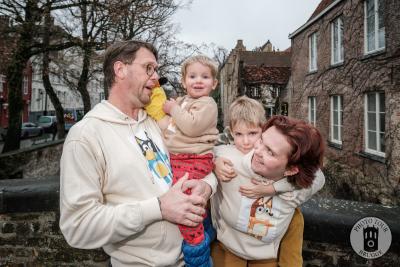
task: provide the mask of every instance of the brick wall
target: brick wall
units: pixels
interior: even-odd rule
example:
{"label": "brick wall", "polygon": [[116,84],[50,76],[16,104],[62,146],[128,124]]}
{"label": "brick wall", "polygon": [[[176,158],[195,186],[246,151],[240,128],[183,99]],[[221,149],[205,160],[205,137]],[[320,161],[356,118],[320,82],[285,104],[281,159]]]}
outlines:
{"label": "brick wall", "polygon": [[[327,160],[324,170],[328,178],[327,188],[334,197],[385,204],[398,205],[400,201],[400,107],[400,50],[399,42],[400,38],[400,18],[399,14],[400,6],[400,1],[396,0],[378,1],[384,3],[385,49],[372,54],[364,55],[364,0],[345,0],[340,2],[332,9],[315,22],[311,24],[292,38],[292,75],[287,94],[290,98],[289,115],[302,119],[308,120],[308,96],[316,96],[316,126],[322,133],[328,144],[326,155]],[[385,157],[374,156],[365,152],[364,106],[364,97],[366,92],[385,92]],[[343,100],[342,106],[343,110],[342,145],[336,145],[330,142],[330,99],[331,95],[341,95]],[[336,65],[331,65],[331,22],[340,16],[343,21],[344,45],[344,63]],[[309,73],[309,45],[308,38],[312,33],[317,33],[317,71]]]}
{"label": "brick wall", "polygon": [[21,264],[29,264],[29,266],[107,266],[108,262],[108,257],[101,249],[95,250],[85,250],[72,248],[66,242],[61,233],[58,225],[59,217],[59,213],[54,210],[49,212],[12,213],[0,215],[0,266],[9,265],[13,266]]}

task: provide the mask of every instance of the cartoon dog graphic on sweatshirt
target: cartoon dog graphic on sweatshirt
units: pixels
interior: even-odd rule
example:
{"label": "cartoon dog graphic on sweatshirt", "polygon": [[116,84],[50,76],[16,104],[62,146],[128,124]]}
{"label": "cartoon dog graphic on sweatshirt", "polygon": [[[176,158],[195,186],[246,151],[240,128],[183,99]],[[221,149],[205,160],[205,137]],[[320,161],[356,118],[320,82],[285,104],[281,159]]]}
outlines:
{"label": "cartoon dog graphic on sweatshirt", "polygon": [[273,216],[272,211],[272,198],[266,198],[262,197],[255,200],[252,205],[250,211],[250,215],[247,229],[247,233],[252,236],[260,240],[267,235],[269,227],[274,225],[270,223],[270,218]]}
{"label": "cartoon dog graphic on sweatshirt", "polygon": [[155,143],[151,140],[145,131],[146,139],[142,139],[135,136],[136,142],[140,147],[143,154],[148,162],[148,165],[151,172],[161,179],[164,179],[167,184],[172,184],[172,172],[169,165],[169,161],[167,155],[161,151]]}

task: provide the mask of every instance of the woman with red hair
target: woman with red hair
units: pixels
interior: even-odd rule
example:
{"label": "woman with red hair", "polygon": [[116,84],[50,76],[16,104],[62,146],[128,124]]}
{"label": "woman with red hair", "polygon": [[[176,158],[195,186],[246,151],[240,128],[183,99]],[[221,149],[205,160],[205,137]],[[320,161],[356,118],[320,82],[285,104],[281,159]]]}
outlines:
{"label": "woman with red hair", "polygon": [[[279,266],[277,261],[280,242],[288,227],[296,207],[303,203],[324,186],[325,179],[320,169],[323,163],[324,142],[318,130],[306,122],[283,116],[274,116],[263,126],[261,138],[254,144],[254,150],[244,156],[238,152],[235,146],[219,146],[215,148],[216,156],[225,158],[230,160],[235,170],[236,177],[226,182],[221,179],[219,189],[212,199],[212,219],[217,231],[217,241],[212,248],[212,255],[215,267],[225,266],[234,267],[249,266],[268,267]],[[302,266],[300,262],[294,266]]]}

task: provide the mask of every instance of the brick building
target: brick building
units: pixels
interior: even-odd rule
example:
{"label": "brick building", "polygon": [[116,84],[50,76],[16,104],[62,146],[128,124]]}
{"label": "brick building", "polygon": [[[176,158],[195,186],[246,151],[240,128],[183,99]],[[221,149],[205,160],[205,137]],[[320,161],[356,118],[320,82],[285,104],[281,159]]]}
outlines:
{"label": "brick building", "polygon": [[279,102],[278,102],[280,91],[285,88],[290,76],[290,51],[275,51],[270,41],[253,51],[247,51],[242,40],[238,40],[235,48],[230,53],[228,57],[222,66],[220,72],[219,82],[221,99],[221,108],[223,116],[223,121],[224,125],[228,125],[228,112],[229,106],[237,96],[246,95],[259,101],[263,104],[268,116],[274,114],[282,108]]}
{"label": "brick building", "polygon": [[319,129],[327,140],[326,162],[325,171],[328,177],[328,188],[334,196],[345,198],[353,197],[358,200],[363,200],[388,204],[399,204],[400,156],[400,5],[399,0],[323,0],[306,23],[290,35],[292,45],[291,76],[285,97],[289,104],[289,115],[303,119],[307,119]]}
{"label": "brick building", "polygon": [[[0,16],[0,31],[2,35],[0,39],[0,103],[0,127],[8,127],[8,90],[6,78],[6,67],[8,64],[12,50],[15,46],[16,39],[11,30],[9,30],[9,18],[5,16]],[[32,87],[32,65],[29,61],[24,70],[23,75],[24,75],[23,80],[22,88],[23,100],[23,106],[22,121],[24,122],[28,121],[29,117],[29,105],[31,101]]]}

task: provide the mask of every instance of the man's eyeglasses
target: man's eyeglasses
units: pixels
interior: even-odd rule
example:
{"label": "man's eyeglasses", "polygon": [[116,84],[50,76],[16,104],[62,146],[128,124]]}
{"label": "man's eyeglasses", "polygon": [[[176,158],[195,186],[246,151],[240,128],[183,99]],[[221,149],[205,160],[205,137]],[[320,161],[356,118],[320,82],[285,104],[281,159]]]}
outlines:
{"label": "man's eyeglasses", "polygon": [[150,63],[146,65],[143,65],[139,63],[133,63],[135,62],[131,63],[132,64],[138,64],[144,66],[146,70],[146,74],[150,77],[156,72],[158,72],[158,67],[157,67]]}
{"label": "man's eyeglasses", "polygon": [[158,72],[158,67],[155,67],[155,66],[151,64],[147,64],[145,67],[146,69],[146,73],[148,76],[152,76],[155,72]]}

